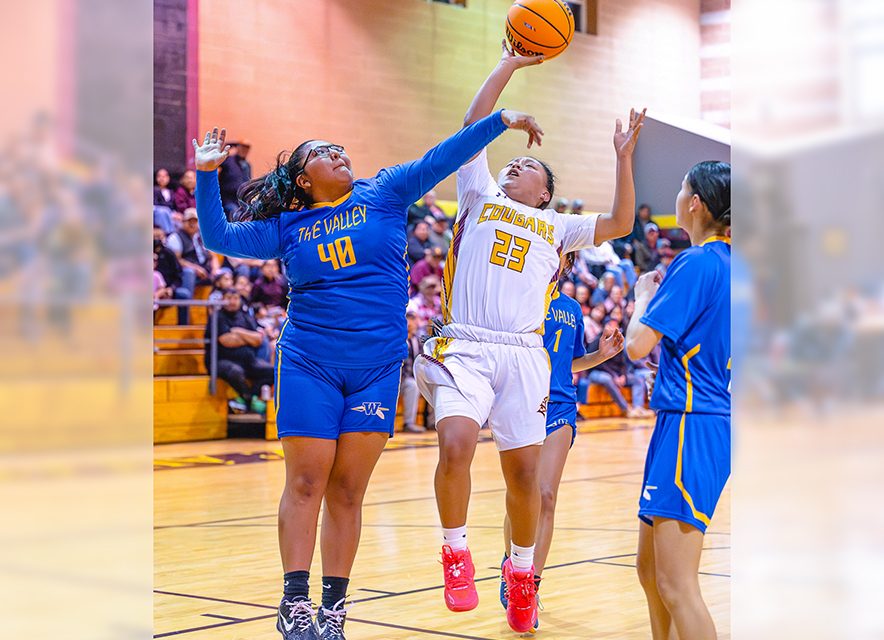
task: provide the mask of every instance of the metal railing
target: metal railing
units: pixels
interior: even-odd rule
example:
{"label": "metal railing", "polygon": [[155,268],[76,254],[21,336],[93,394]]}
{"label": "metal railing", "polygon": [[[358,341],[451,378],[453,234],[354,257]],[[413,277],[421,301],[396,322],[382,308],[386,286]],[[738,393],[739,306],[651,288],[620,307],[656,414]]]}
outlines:
{"label": "metal railing", "polygon": [[210,334],[208,339],[202,338],[168,339],[154,339],[154,344],[167,343],[179,343],[209,345],[209,392],[214,395],[217,387],[217,377],[218,317],[216,311],[224,305],[223,301],[193,300],[160,299],[154,302],[158,307],[205,307],[210,308],[209,321]]}

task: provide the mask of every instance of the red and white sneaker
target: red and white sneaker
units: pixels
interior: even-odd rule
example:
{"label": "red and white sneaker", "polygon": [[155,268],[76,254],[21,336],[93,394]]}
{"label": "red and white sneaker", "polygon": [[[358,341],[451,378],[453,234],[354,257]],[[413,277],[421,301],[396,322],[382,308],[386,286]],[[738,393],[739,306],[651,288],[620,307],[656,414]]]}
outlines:
{"label": "red and white sneaker", "polygon": [[507,622],[514,631],[521,633],[534,631],[538,620],[538,611],[536,587],[534,580],[534,568],[524,572],[516,572],[512,565],[511,559],[507,559],[503,566],[503,575],[506,582],[508,600],[507,607]]}
{"label": "red and white sneaker", "polygon": [[475,570],[469,550],[455,551],[448,545],[442,545],[442,561],[445,587],[444,592],[445,603],[450,610],[456,612],[468,611],[476,608],[479,600],[474,581]]}

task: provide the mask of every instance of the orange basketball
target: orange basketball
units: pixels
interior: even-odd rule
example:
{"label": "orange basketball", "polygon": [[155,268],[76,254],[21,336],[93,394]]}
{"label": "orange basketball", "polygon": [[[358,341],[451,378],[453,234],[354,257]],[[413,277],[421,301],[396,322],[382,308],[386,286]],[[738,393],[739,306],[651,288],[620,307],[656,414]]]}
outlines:
{"label": "orange basketball", "polygon": [[506,37],[516,53],[526,56],[544,55],[548,60],[562,53],[571,41],[575,30],[575,22],[570,7],[563,0],[516,0],[508,11],[506,23]]}

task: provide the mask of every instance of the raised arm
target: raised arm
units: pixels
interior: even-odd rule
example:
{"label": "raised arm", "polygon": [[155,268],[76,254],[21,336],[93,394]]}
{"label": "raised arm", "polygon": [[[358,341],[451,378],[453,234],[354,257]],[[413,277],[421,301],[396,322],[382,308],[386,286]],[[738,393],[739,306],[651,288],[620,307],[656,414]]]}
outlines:
{"label": "raised arm", "polygon": [[201,146],[193,139],[197,172],[196,200],[200,231],[204,244],[209,250],[231,257],[269,259],[280,257],[279,217],[264,220],[244,222],[228,222],[221,201],[217,169],[228,155],[230,146],[225,144],[226,130],[216,128],[207,133]]}
{"label": "raised arm", "polygon": [[598,246],[605,241],[623,237],[631,233],[634,225],[635,193],[632,158],[638,136],[643,125],[646,109],[639,114],[633,108],[630,113],[629,126],[627,131],[623,132],[621,119],[617,118],[614,139],[614,144],[617,155],[617,162],[615,196],[611,212],[600,215],[596,223],[594,244]]}
{"label": "raised arm", "polygon": [[[468,109],[464,118],[465,127],[489,115],[493,110],[503,90],[516,70],[523,67],[540,64],[543,60],[543,56],[528,57],[516,55],[503,39],[501,59],[480,88]],[[529,148],[534,140],[529,138]]]}

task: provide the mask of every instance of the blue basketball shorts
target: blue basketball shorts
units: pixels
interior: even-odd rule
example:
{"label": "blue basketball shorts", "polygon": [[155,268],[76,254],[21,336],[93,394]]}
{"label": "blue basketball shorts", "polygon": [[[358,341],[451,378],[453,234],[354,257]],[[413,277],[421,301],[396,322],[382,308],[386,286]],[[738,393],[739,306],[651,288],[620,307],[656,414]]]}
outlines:
{"label": "blue basketball shorts", "polygon": [[653,526],[653,516],[669,518],[688,523],[705,533],[730,473],[731,463],[731,446],[730,415],[666,412],[658,412],[655,428],[650,442],[645,464],[642,490],[639,502],[639,519]]}
{"label": "blue basketball shorts", "polygon": [[350,369],[331,367],[315,363],[287,349],[278,348],[276,374],[276,414],[278,437],[299,436],[336,440],[342,433],[359,432],[383,432],[393,437],[402,361],[396,361],[372,368]]}
{"label": "blue basketball shorts", "polygon": [[576,402],[569,402],[549,401],[547,409],[546,432],[548,438],[553,432],[566,426],[572,426],[571,445],[572,448],[575,441],[576,435],[577,407]]}

